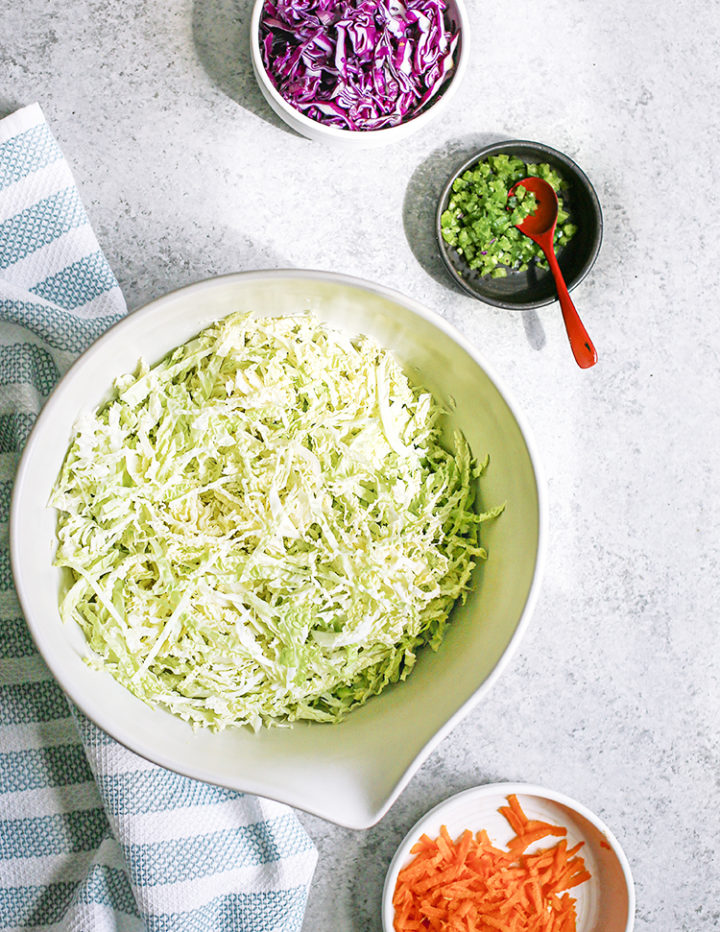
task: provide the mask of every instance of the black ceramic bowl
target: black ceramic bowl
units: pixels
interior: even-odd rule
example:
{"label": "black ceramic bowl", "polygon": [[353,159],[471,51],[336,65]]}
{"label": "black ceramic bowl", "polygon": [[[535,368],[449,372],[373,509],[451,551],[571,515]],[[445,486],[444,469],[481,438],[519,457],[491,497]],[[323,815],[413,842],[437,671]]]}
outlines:
{"label": "black ceramic bowl", "polygon": [[441,216],[448,206],[453,182],[468,169],[492,155],[505,154],[519,157],[526,163],[547,163],[560,174],[566,184],[560,192],[565,208],[578,229],[571,241],[556,254],[569,291],[583,280],[593,266],[601,246],[603,226],[602,212],[593,186],[582,170],[567,156],[548,146],[530,141],[510,140],[485,147],[476,153],[457,170],[445,187],[438,206],[436,224],[437,236],[442,257],[450,273],[460,286],[471,295],[489,304],[502,308],[524,310],[549,304],[558,299],[553,279],[549,270],[538,268],[533,261],[525,272],[509,272],[505,278],[492,278],[470,269],[460,254],[443,240],[441,232]]}

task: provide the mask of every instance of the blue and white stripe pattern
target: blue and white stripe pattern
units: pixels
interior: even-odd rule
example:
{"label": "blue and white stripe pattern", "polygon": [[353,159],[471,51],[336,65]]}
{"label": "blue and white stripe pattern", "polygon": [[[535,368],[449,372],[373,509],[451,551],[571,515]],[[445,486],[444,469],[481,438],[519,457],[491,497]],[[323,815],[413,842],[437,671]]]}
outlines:
{"label": "blue and white stripe pattern", "polygon": [[75,356],[127,311],[122,294],[93,234],[66,162],[36,104],[0,120],[0,930],[62,930],[66,932],[224,932],[293,932],[300,929],[317,852],[293,812],[280,804],[199,783],[152,765],[114,742],[69,704],[33,646],[14,591],[8,552],[8,514],[14,474],[22,447],[45,399]]}

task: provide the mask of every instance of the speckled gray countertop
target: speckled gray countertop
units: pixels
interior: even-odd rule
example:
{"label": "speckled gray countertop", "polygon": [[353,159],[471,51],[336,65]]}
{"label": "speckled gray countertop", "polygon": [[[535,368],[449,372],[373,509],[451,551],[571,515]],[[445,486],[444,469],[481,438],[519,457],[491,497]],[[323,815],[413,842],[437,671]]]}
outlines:
{"label": "speckled gray countertop", "polygon": [[[469,0],[474,49],[466,78],[446,117],[403,144],[355,155],[330,150],[292,134],[270,111],[254,82],[248,56],[249,3],[230,0],[105,0],[26,0],[0,6],[0,116],[38,99],[72,167],[94,227],[132,308],[198,278],[239,269],[285,267],[333,269],[388,284],[436,309],[472,340],[519,402],[538,442],[549,488],[550,534],[546,576],[529,631],[499,683],[427,760],[385,818],[371,830],[358,833],[302,816],[320,851],[304,932],[380,930],[379,904],[385,869],[401,837],[423,812],[453,792],[487,781],[516,780],[545,784],[580,800],[607,821],[628,854],[637,886],[637,932],[706,932],[720,928],[719,816],[720,602],[720,337],[717,198],[720,82],[719,4],[676,3]],[[569,153],[594,181],[604,210],[605,241],[594,271],[574,294],[601,361],[582,373],[572,361],[557,305],[524,315],[487,308],[454,290],[434,246],[432,216],[447,175],[481,144],[509,136],[539,140]]]}

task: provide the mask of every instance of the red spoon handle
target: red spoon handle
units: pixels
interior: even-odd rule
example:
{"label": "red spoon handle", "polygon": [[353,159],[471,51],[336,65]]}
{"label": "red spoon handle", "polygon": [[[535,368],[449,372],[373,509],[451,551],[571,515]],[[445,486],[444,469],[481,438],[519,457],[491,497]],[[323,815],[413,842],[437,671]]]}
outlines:
{"label": "red spoon handle", "polygon": [[548,249],[543,243],[543,250],[550,266],[555,282],[566,330],[574,357],[578,365],[584,369],[591,367],[598,361],[597,352],[577,312],[570,296],[552,246]]}

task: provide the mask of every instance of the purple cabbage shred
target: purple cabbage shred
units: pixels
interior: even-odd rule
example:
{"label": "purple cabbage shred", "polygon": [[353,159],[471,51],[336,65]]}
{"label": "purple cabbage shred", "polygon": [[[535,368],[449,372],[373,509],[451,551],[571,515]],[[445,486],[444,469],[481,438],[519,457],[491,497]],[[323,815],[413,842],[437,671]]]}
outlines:
{"label": "purple cabbage shred", "polygon": [[266,0],[260,24],[260,43],[265,69],[282,98],[307,116],[321,123],[351,130],[375,130],[396,125],[421,113],[448,81],[454,69],[454,56],[459,40],[458,26],[447,17],[445,0],[272,0]]}

